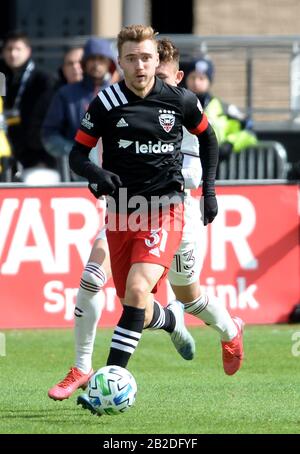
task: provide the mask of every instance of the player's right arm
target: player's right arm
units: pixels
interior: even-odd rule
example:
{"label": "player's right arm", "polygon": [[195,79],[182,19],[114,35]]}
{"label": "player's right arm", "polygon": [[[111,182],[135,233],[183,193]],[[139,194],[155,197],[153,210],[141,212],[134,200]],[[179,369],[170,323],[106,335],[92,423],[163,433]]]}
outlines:
{"label": "player's right arm", "polygon": [[91,103],[81,123],[81,125],[75,137],[75,143],[69,155],[69,160],[70,168],[77,174],[87,179],[89,183],[89,189],[97,199],[102,195],[112,194],[116,189],[122,185],[119,176],[113,173],[99,167],[92,162],[89,158],[90,151],[97,143],[103,132],[102,130],[102,126],[104,119],[104,113],[99,100],[97,96]]}
{"label": "player's right arm", "polygon": [[200,102],[193,92],[188,91],[190,90],[185,90],[183,99],[184,125],[188,130],[198,138],[200,150],[200,157],[203,173],[202,194],[204,198],[204,226],[212,222],[217,215],[218,209],[217,200],[215,194],[215,184],[216,172],[218,161],[219,152],[217,139],[213,129],[209,123],[207,118],[203,110]]}

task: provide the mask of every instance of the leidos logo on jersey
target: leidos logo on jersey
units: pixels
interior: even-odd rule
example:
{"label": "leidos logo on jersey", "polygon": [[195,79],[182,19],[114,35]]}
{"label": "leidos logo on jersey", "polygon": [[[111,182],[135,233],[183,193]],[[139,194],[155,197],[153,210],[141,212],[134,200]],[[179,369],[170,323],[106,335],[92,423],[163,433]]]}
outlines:
{"label": "leidos logo on jersey", "polygon": [[135,149],[137,154],[150,154],[155,153],[155,154],[171,152],[174,151],[174,143],[163,143],[159,140],[158,143],[153,144],[152,141],[148,141],[148,143],[146,144],[140,144],[137,140],[135,143]]}
{"label": "leidos logo on jersey", "polygon": [[[174,143],[163,143],[159,140],[158,143],[153,144],[152,141],[148,141],[148,143],[144,144],[140,144],[140,142],[136,140],[135,144],[135,148],[136,154],[153,154],[151,153],[157,154],[162,153],[173,152],[174,150]],[[118,141],[119,148],[126,148],[135,142],[122,139]]]}
{"label": "leidos logo on jersey", "polygon": [[133,144],[133,141],[126,140],[122,139],[120,139],[118,143],[119,147],[120,148],[124,148],[124,149],[128,147],[132,144]]}
{"label": "leidos logo on jersey", "polygon": [[162,127],[165,131],[169,133],[173,127],[175,123],[175,115],[174,117],[175,111],[165,110],[159,110],[160,115],[159,116],[159,122]]}

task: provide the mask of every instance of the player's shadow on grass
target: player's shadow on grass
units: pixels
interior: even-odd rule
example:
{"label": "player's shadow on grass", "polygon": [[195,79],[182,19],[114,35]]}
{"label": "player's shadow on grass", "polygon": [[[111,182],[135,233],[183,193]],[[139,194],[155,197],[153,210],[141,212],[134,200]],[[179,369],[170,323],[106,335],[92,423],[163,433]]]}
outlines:
{"label": "player's shadow on grass", "polygon": [[[59,408],[59,410],[56,408],[51,408],[52,409],[29,410],[31,409],[13,410],[0,410],[0,420],[15,420],[19,419],[26,420],[40,420],[41,422],[45,422],[53,424],[59,424],[63,422],[69,422],[77,416],[81,421],[83,416],[88,417],[89,424],[92,423],[99,424],[100,418],[91,414],[87,412],[82,413],[80,410],[78,413],[74,412],[74,408]],[[109,421],[105,420],[105,424]],[[57,416],[57,418],[53,417]]]}
{"label": "player's shadow on grass", "polygon": [[[51,418],[55,414],[57,416],[58,410],[53,408],[53,409],[28,410],[24,409],[20,410],[0,410],[0,419],[14,419],[21,418],[28,419]],[[74,416],[74,410],[70,408],[65,409],[60,409],[60,413],[61,417],[66,416],[69,420],[70,416]]]}

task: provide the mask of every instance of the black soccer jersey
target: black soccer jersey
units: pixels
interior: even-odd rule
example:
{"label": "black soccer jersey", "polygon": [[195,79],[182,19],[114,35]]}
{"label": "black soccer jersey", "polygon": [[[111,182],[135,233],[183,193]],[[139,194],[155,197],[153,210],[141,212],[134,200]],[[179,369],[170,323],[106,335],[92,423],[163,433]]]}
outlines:
{"label": "black soccer jersey", "polygon": [[155,84],[153,88],[145,98],[139,97],[127,88],[124,81],[115,84],[101,91],[91,103],[78,131],[75,140],[81,144],[90,147],[95,146],[99,138],[102,137],[103,147],[103,168],[117,174],[128,191],[128,196],[143,195],[148,199],[152,196],[183,192],[184,181],[181,173],[182,163],[182,155],[180,151],[183,125],[192,133],[199,134],[208,128],[208,121],[196,96],[191,92],[185,89],[168,85],[156,77]]}

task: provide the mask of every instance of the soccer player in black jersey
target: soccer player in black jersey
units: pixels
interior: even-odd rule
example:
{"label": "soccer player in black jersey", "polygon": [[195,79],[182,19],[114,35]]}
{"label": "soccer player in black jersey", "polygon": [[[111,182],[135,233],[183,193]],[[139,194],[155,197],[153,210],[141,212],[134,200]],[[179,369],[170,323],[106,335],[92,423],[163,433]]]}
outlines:
{"label": "soccer player in black jersey", "polygon": [[[195,133],[203,133],[201,139],[206,155],[202,154],[201,159],[204,170],[204,183],[203,188],[205,204],[204,223],[211,222],[216,215],[217,207],[214,191],[214,178],[217,159],[216,141],[199,104],[185,89],[173,90],[153,77],[157,65],[156,52],[153,30],[149,27],[134,26],[123,29],[119,35],[120,64],[124,69],[125,83],[116,84],[98,95],[86,114],[76,138],[77,142],[70,157],[71,165],[76,172],[89,180],[91,190],[97,197],[103,194],[110,194],[119,202],[119,195],[116,191],[121,184],[120,177],[129,197],[143,195],[146,201],[151,202],[151,196],[166,195],[170,198],[175,194],[182,196],[181,157],[179,151],[181,139],[181,125],[184,124]],[[127,231],[113,231],[109,229],[107,233],[112,261],[113,275],[118,294],[123,300],[124,310],[113,337],[108,364],[116,364],[125,367],[139,340],[143,326],[145,307],[152,297],[151,293],[164,278],[180,239],[181,232],[161,228],[154,231],[137,232]],[[101,134],[104,146],[103,168],[108,170],[99,169],[88,160],[89,149],[93,147]],[[160,218],[161,227],[166,219],[170,221],[181,208],[181,202],[171,206],[168,214],[164,212]],[[193,109],[195,117],[191,115]],[[118,209],[122,208],[118,202]]]}
{"label": "soccer player in black jersey", "polygon": [[[237,344],[241,337],[236,336],[234,342],[230,340],[237,334],[236,326],[226,309],[222,307],[217,299],[210,297],[208,304],[206,295],[201,296],[199,281],[199,275],[201,267],[201,258],[196,251],[202,241],[200,207],[192,206],[190,202],[186,204],[187,200],[193,198],[189,195],[185,195],[185,217],[187,213],[190,226],[185,225],[185,238],[176,254],[182,254],[183,261],[188,241],[188,247],[194,249],[196,261],[194,268],[195,277],[191,279],[188,271],[177,271],[177,265],[172,264],[170,281],[175,282],[177,286],[175,292],[179,300],[193,302],[189,303],[195,316],[205,321],[220,333],[222,342],[224,369],[226,373],[231,375],[239,369],[242,358],[238,355],[242,350],[242,346],[236,345],[229,358],[223,353],[228,344],[234,348],[233,342]],[[76,306],[80,306],[82,310],[76,307],[74,312],[81,310],[76,319],[76,367],[72,368],[64,380],[49,390],[49,396],[54,399],[62,400],[69,397],[83,382],[88,380],[87,376],[91,368],[91,357],[95,335],[95,328],[100,317],[101,311],[97,298],[103,278],[110,272],[110,268],[103,256],[106,250],[105,228],[101,230],[96,239],[90,259],[83,273],[80,287],[79,300],[77,299]],[[157,75],[171,85],[176,85],[183,78],[183,73],[179,69],[179,52],[169,39],[158,40],[160,63],[156,71]],[[186,187],[185,194],[189,193],[189,188],[198,187],[201,176],[199,157],[199,148],[196,136],[189,134],[185,131],[182,145],[184,153],[183,173]],[[171,338],[179,353],[186,359],[193,359],[193,345],[189,345],[189,350],[185,347],[182,351],[182,341],[173,338],[174,321],[170,320],[169,313],[177,306],[175,314],[179,314],[181,303],[173,301],[166,309],[156,301],[154,302],[155,312],[152,322],[146,316],[144,327],[151,327],[155,329],[163,329],[171,333]],[[79,403],[90,409],[89,401],[87,395],[83,395],[78,398]],[[68,382],[71,374],[74,379],[72,383]],[[194,175],[192,182],[190,174]]]}
{"label": "soccer player in black jersey", "polygon": [[[124,81],[100,92],[91,104],[76,136],[76,143],[70,155],[70,165],[74,171],[88,180],[91,189],[96,196],[109,194],[116,203],[116,230],[108,225],[107,232],[113,276],[117,292],[123,303],[123,313],[114,332],[107,364],[126,367],[129,359],[137,346],[143,328],[146,304],[153,298],[152,294],[165,277],[181,238],[181,230],[174,227],[182,213],[182,202],[184,183],[181,172],[182,158],[180,151],[183,125],[198,137],[201,147],[201,161],[203,170],[204,224],[212,222],[217,213],[217,203],[215,195],[215,176],[218,154],[216,137],[195,95],[185,89],[169,86],[154,76],[158,62],[157,45],[152,27],[130,26],[122,29],[118,36],[119,63],[124,72]],[[171,201],[168,209],[162,208],[159,212],[159,229],[133,231],[127,223],[127,229],[120,228],[120,220],[124,221],[124,215],[129,222],[130,215],[124,213],[135,196],[143,197],[150,206],[154,196],[163,196]],[[103,148],[103,169],[99,168],[89,160],[88,155],[91,148],[95,145],[102,136]],[[126,193],[128,205],[122,205],[122,189]],[[173,202],[175,195],[177,203]]]}
{"label": "soccer player in black jersey", "polygon": [[[217,144],[215,136],[195,96],[186,90],[168,86],[154,76],[158,61],[155,37],[151,27],[131,26],[123,29],[118,36],[119,62],[124,72],[125,81],[114,85],[100,93],[91,104],[83,120],[76,137],[76,143],[70,156],[70,165],[74,171],[88,179],[90,188],[96,197],[105,194],[111,195],[117,203],[117,222],[123,215],[122,196],[121,191],[126,190],[128,205],[134,196],[143,197],[151,207],[152,196],[164,196],[172,202],[175,194],[178,203],[170,203],[169,210],[161,209],[159,213],[159,228],[155,230],[114,229],[108,226],[107,231],[114,280],[118,295],[121,299],[124,307],[122,316],[115,330],[107,363],[125,367],[139,340],[143,327],[147,303],[153,301],[152,293],[165,277],[181,238],[182,220],[179,229],[173,227],[182,211],[183,179],[181,172],[182,158],[180,151],[183,124],[198,137],[202,145],[201,159],[203,170],[204,224],[211,223],[218,211],[214,188],[214,181],[217,162]],[[88,158],[89,152],[101,135],[103,143],[103,168],[96,167]]]}

